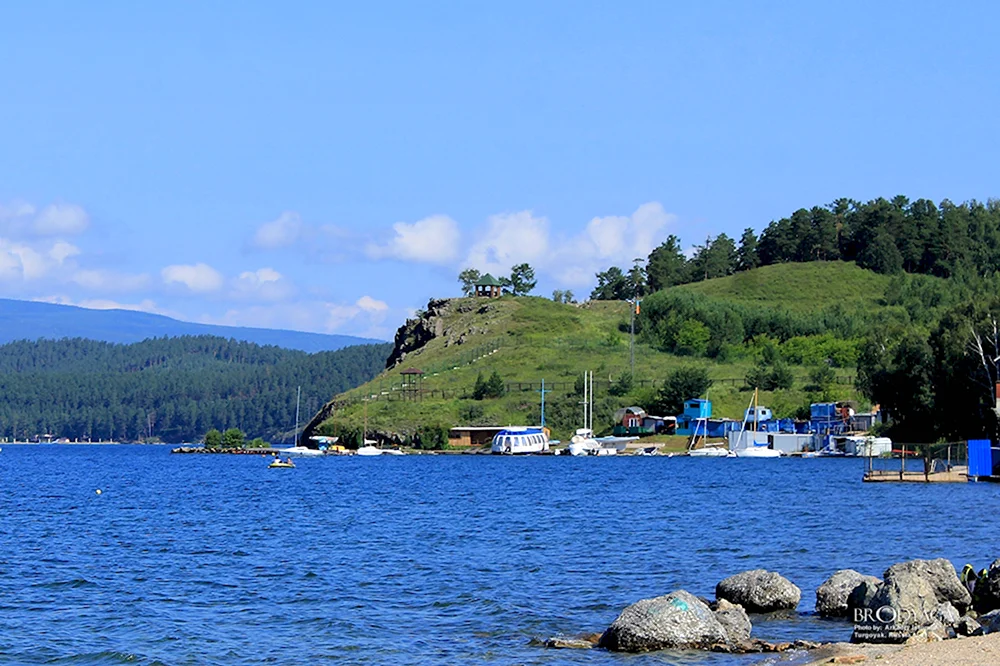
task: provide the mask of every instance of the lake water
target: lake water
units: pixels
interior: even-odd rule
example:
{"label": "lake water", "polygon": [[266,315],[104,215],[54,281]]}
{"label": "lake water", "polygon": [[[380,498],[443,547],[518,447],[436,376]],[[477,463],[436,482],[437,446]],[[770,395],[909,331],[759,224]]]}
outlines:
{"label": "lake water", "polygon": [[720,578],[754,567],[779,571],[804,589],[798,615],[754,620],[754,635],[766,639],[846,640],[852,626],[813,617],[814,590],[833,570],[849,567],[877,575],[896,560],[946,556],[959,566],[970,560],[979,569],[1000,554],[1000,539],[991,515],[1000,491],[994,484],[861,484],[863,461],[838,459],[776,460],[662,458],[506,458],[474,456],[343,457],[299,460],[294,470],[270,470],[260,457],[173,455],[163,446],[4,446],[0,458],[0,663],[151,664],[347,663],[352,664],[749,664],[761,659],[695,653],[613,654],[602,651],[554,651],[528,645],[533,637],[602,631],[628,603],[681,588],[711,598]]}

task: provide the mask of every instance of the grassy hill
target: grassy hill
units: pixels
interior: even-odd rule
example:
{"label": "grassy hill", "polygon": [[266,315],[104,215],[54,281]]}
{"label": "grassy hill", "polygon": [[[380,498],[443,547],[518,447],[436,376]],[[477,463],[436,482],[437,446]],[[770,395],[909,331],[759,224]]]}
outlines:
{"label": "grassy hill", "polygon": [[[582,411],[573,384],[587,370],[593,370],[597,381],[595,430],[609,430],[614,409],[631,404],[648,404],[666,373],[684,364],[705,366],[716,383],[708,390],[716,416],[740,418],[749,398],[743,379],[756,360],[750,357],[726,362],[663,353],[636,336],[634,385],[626,395],[610,396],[608,388],[629,370],[629,305],[623,302],[599,301],[569,305],[535,297],[506,297],[495,300],[467,298],[432,302],[420,320],[412,320],[397,334],[396,349],[411,349],[402,360],[374,380],[337,398],[341,405],[332,413],[319,414],[310,429],[336,435],[357,427],[367,418],[369,432],[411,433],[423,424],[458,425],[496,425],[538,423],[541,379],[546,381],[546,420],[556,437],[566,438],[582,421]],[[850,310],[876,308],[890,278],[841,262],[773,265],[743,274],[675,288],[717,299],[806,312],[838,304]],[[760,393],[762,402],[784,417],[820,397],[805,390],[809,368],[794,366],[795,384],[791,389]],[[509,386],[503,398],[477,401],[469,397],[478,376],[488,377],[495,370]],[[852,369],[837,369],[838,381],[826,398],[857,399]],[[401,371],[412,368],[423,370],[420,400],[415,399],[415,383],[408,385]]]}
{"label": "grassy hill", "polygon": [[891,277],[860,268],[854,263],[836,261],[822,262],[777,264],[716,279],[684,285],[674,288],[707,297],[746,304],[771,305],[778,304],[792,311],[811,311],[838,303],[848,306],[877,307]]}

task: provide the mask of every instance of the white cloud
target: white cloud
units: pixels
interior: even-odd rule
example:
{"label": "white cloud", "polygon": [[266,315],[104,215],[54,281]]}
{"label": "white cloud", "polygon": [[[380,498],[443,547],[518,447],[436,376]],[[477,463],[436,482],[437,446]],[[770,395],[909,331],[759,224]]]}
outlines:
{"label": "white cloud", "polygon": [[150,278],[149,274],[128,274],[102,269],[82,269],[75,272],[70,279],[74,283],[86,289],[95,290],[104,290],[120,292],[127,292],[140,290],[149,286]]}
{"label": "white cloud", "polygon": [[219,290],[223,284],[223,279],[220,273],[210,266],[203,263],[192,265],[173,265],[163,268],[161,272],[162,281],[166,284],[182,284],[192,291],[199,293],[205,293]]}
{"label": "white cloud", "polygon": [[560,244],[551,257],[551,272],[561,284],[568,286],[584,286],[593,283],[595,273],[606,269],[612,264],[627,270],[635,259],[645,259],[664,237],[668,226],[677,220],[675,216],[666,212],[658,201],[641,205],[631,216],[617,216],[595,217],[588,224],[583,233]]}
{"label": "white cloud", "polygon": [[530,210],[514,213],[500,214],[489,217],[485,234],[470,249],[465,264],[495,275],[504,274],[514,265],[527,262],[539,267],[549,253],[549,224],[547,218],[534,216]]}
{"label": "white cloud", "polygon": [[392,313],[388,305],[368,296],[363,296],[353,303],[337,303],[321,301],[305,301],[258,304],[229,309],[222,317],[206,316],[199,319],[204,323],[226,325],[289,329],[329,333],[336,332],[385,339],[392,335],[382,324]]}
{"label": "white cloud", "polygon": [[90,224],[89,216],[83,208],[77,205],[67,204],[52,204],[45,207],[35,218],[32,224],[34,232],[40,235],[52,236],[78,234],[86,230]]}
{"label": "white cloud", "polygon": [[29,203],[25,202],[15,202],[9,205],[0,205],[0,220],[7,220],[15,218],[23,218],[33,216],[36,212],[35,207]]}
{"label": "white cloud", "polygon": [[15,241],[8,238],[0,238],[0,280],[9,281],[37,281],[49,275],[54,269],[64,266],[69,258],[79,254],[79,249],[72,245],[63,241],[58,241],[50,245],[42,241],[25,242]]}
{"label": "white cloud", "polygon": [[79,248],[65,241],[57,241],[47,253],[56,263],[62,265],[68,258],[82,254]]}
{"label": "white cloud", "polygon": [[594,274],[614,264],[627,269],[637,257],[644,259],[665,235],[666,230],[677,218],[667,213],[657,201],[641,205],[631,216],[594,217],[579,234],[553,237],[547,219],[535,216],[529,211],[491,216],[481,239],[471,247],[464,264],[495,275],[506,274],[514,264],[529,262],[538,273],[552,276],[560,285],[578,287],[594,284]]}
{"label": "white cloud", "polygon": [[290,282],[279,272],[269,267],[265,267],[254,271],[244,271],[233,282],[233,295],[238,298],[274,301],[286,299],[292,294],[294,290]]}
{"label": "white cloud", "polygon": [[394,236],[386,245],[368,244],[367,255],[373,258],[392,258],[410,261],[448,264],[458,257],[461,234],[457,223],[446,215],[434,215],[412,223],[399,222],[393,225]]}
{"label": "white cloud", "polygon": [[256,231],[252,240],[252,245],[261,249],[276,249],[291,246],[299,240],[303,232],[303,225],[298,213],[290,211],[285,211],[277,219],[260,225]]}
{"label": "white cloud", "polygon": [[383,301],[377,300],[367,295],[365,295],[358,299],[355,305],[363,311],[370,313],[385,313],[390,307]]}
{"label": "white cloud", "polygon": [[364,318],[372,326],[379,324],[384,320],[389,310],[389,306],[384,302],[365,295],[358,299],[355,303],[350,305],[345,304],[325,303],[326,317],[324,324],[325,332],[332,332],[339,329],[349,323],[358,326],[358,318]]}

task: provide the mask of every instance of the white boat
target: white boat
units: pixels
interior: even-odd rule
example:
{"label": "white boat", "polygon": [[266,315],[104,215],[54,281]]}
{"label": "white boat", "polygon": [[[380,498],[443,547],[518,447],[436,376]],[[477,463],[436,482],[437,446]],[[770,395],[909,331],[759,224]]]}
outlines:
{"label": "white boat", "polygon": [[295,457],[313,457],[326,455],[326,452],[318,449],[311,449],[307,447],[298,446],[281,449],[274,449],[274,452],[280,456]]}
{"label": "white boat", "polygon": [[688,450],[688,455],[692,457],[728,457],[730,452],[723,446],[712,445],[701,448]]}
{"label": "white boat", "polygon": [[544,429],[539,427],[509,427],[500,431],[494,436],[491,446],[491,452],[495,454],[514,455],[540,453],[546,452],[550,449],[548,437]]}
{"label": "white boat", "polygon": [[383,449],[382,452],[383,455],[397,455],[395,456],[407,455],[405,452],[399,449]]}
{"label": "white boat", "polygon": [[616,455],[621,451],[625,450],[627,442],[638,438],[614,437],[595,438],[593,431],[593,371],[587,371],[584,376],[584,398],[582,402],[584,427],[576,430],[566,450],[569,455],[578,456],[601,456]]}
{"label": "white boat", "polygon": [[361,456],[378,456],[383,454],[383,450],[374,445],[377,443],[373,440],[364,439],[364,445],[358,448],[355,454]]}
{"label": "white boat", "polygon": [[781,457],[781,452],[764,446],[753,445],[737,449],[733,452],[737,458],[776,458]]}
{"label": "white boat", "polygon": [[567,449],[570,455],[576,456],[595,455],[613,455],[617,454],[617,448],[613,447],[606,447],[598,440],[593,437],[593,432],[588,428],[579,428],[574,434]]}
{"label": "white boat", "polygon": [[[751,401],[752,409],[748,408],[745,414],[744,420],[735,445],[731,445],[731,453],[734,457],[743,458],[777,458],[781,456],[781,451],[772,448],[766,443],[757,442],[757,419],[761,412],[757,404],[758,392],[756,387]],[[746,430],[746,423],[752,413],[754,415],[753,428],[750,432]]]}
{"label": "white boat", "polygon": [[[692,457],[728,457],[730,452],[724,445],[710,445],[706,444],[699,448],[694,448],[698,440],[698,433],[699,419],[695,423],[695,429],[691,437],[687,454]],[[706,432],[707,439],[707,419],[704,419]]]}

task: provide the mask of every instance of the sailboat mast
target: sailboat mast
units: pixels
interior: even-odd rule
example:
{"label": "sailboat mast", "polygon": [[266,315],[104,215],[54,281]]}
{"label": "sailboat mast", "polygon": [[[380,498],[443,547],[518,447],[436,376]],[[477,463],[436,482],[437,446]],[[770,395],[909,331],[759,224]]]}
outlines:
{"label": "sailboat mast", "polygon": [[297,387],[296,413],[295,422],[295,428],[293,446],[296,447],[299,445],[299,420],[300,414],[299,407],[300,409],[301,386]]}
{"label": "sailboat mast", "polygon": [[588,418],[588,373],[589,372],[585,371],[584,379],[584,383],[583,410],[583,428],[587,428]]}
{"label": "sailboat mast", "polygon": [[594,372],[592,369],[590,372],[590,430],[591,437],[594,433]]}

